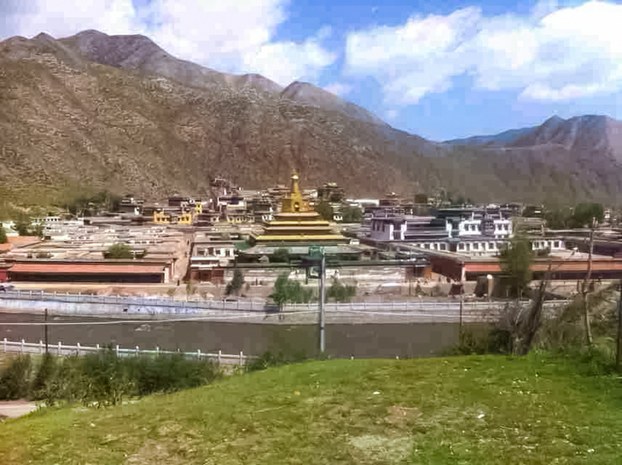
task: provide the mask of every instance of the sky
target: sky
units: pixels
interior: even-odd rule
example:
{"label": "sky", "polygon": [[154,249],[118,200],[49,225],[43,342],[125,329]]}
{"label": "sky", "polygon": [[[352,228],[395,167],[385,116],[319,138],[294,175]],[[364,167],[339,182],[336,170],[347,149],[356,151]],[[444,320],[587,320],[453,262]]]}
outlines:
{"label": "sky", "polygon": [[437,141],[536,125],[554,114],[565,118],[585,114],[604,114],[622,120],[622,3],[609,1],[397,0],[0,0],[0,40],[16,35],[32,37],[43,31],[55,37],[65,37],[86,29],[96,29],[109,34],[145,34],[173,55],[225,72],[262,74],[284,86],[296,80],[310,82],[370,110],[397,128]]}

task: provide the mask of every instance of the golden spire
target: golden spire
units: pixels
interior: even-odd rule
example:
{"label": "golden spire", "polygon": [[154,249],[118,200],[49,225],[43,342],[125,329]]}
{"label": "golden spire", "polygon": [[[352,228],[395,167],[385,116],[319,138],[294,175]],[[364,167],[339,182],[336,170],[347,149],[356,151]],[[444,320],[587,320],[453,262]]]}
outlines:
{"label": "golden spire", "polygon": [[296,171],[294,170],[291,177],[291,190],[289,195],[283,198],[282,207],[281,211],[286,213],[303,212],[308,211],[308,207],[303,197],[299,187],[299,177]]}

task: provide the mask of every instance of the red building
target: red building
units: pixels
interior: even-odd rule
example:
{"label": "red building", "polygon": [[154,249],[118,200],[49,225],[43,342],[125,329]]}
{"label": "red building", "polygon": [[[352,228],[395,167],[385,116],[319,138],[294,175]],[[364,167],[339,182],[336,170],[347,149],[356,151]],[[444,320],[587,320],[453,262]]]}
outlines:
{"label": "red building", "polygon": [[17,260],[8,264],[11,266],[6,270],[9,281],[24,282],[65,282],[98,283],[163,283],[168,282],[170,275],[170,264],[162,261],[132,260],[71,261],[55,260]]}
{"label": "red building", "polygon": [[[433,272],[446,276],[457,281],[475,281],[480,277],[484,277],[488,275],[499,276],[503,274],[499,260],[495,258],[472,257],[449,253],[438,253],[430,252],[427,256],[431,264]],[[569,280],[583,279],[587,272],[587,260],[583,258],[573,258],[547,257],[548,258],[535,259],[532,265],[534,279],[541,279],[550,268],[553,279]],[[592,279],[622,279],[622,258],[600,257],[593,258],[592,265]]]}

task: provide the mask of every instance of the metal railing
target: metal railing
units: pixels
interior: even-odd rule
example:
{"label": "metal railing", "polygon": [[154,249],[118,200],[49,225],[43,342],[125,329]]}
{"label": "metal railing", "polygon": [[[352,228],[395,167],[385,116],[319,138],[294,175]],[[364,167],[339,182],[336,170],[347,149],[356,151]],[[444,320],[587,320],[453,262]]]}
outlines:
{"label": "metal railing", "polygon": [[[162,350],[157,347],[153,350],[140,349],[138,345],[134,348],[122,348],[118,345],[111,348],[117,356],[129,356],[148,355],[152,356],[165,355],[181,355],[188,358],[205,359],[211,360],[219,364],[229,364],[244,365],[247,361],[255,359],[257,357],[245,355],[241,350],[238,354],[225,354],[220,351],[216,353],[203,352],[199,349],[193,352],[168,351]],[[111,349],[109,347],[98,345],[94,346],[84,346],[79,343],[72,345],[62,344],[60,341],[55,344],[48,344],[48,353],[59,356],[79,356]],[[3,353],[9,352],[23,354],[44,354],[46,350],[44,342],[40,341],[36,343],[26,342],[23,338],[19,341],[14,341],[4,338],[0,344]]]}

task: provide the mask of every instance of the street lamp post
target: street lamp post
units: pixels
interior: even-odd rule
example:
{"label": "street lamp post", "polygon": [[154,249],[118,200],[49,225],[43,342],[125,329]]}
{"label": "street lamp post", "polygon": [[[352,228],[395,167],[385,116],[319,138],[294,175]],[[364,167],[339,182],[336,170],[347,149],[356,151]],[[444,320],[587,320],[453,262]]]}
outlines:
{"label": "street lamp post", "polygon": [[319,317],[319,346],[320,354],[323,354],[325,351],[325,288],[326,266],[326,261],[324,249],[322,248],[321,252],[320,273]]}

